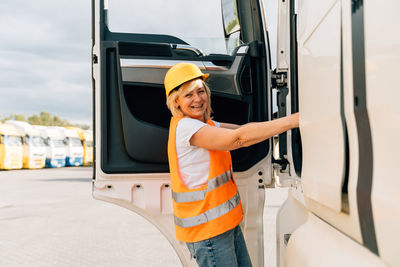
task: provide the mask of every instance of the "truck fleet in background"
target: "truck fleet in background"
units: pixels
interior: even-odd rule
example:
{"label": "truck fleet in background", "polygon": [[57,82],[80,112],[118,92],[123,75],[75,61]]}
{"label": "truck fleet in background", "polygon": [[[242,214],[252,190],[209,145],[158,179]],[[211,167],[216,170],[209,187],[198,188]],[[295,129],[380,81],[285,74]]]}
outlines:
{"label": "truck fleet in background", "polygon": [[26,122],[20,121],[9,120],[0,124],[0,170],[23,169],[35,169],[47,167],[82,166],[90,166],[93,162],[93,134],[91,130],[85,130],[75,127],[66,127],[46,126],[32,125]]}

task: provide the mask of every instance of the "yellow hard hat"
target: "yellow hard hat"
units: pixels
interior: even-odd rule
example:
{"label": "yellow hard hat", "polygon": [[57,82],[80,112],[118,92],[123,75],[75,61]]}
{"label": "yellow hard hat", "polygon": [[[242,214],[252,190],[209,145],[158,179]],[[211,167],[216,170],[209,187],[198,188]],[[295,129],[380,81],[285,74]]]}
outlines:
{"label": "yellow hard hat", "polygon": [[178,63],[168,70],[165,77],[164,82],[167,99],[169,94],[175,89],[186,82],[200,77],[204,80],[210,75],[202,73],[198,66],[192,63]]}

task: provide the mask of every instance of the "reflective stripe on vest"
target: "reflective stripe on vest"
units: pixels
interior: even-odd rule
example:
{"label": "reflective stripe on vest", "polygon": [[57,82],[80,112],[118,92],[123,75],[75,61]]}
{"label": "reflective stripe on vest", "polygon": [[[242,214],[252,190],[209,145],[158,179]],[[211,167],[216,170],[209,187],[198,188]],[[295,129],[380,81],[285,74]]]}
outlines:
{"label": "reflective stripe on vest", "polygon": [[175,224],[179,226],[184,228],[196,226],[207,222],[215,219],[226,214],[236,207],[240,202],[240,198],[238,192],[235,196],[220,205],[194,217],[183,218],[179,218],[175,216],[174,215]]}
{"label": "reflective stripe on vest", "polygon": [[207,184],[207,188],[204,190],[195,191],[182,193],[172,192],[172,196],[175,202],[179,203],[183,203],[196,201],[203,200],[205,197],[206,193],[215,189],[227,183],[231,178],[231,173],[230,171],[226,171],[226,172],[214,178],[209,180]]}

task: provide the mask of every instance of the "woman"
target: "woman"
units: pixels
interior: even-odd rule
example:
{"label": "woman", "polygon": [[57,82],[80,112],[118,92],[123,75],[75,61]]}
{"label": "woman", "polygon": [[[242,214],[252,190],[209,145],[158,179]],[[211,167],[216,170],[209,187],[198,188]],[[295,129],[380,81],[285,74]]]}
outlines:
{"label": "woman", "polygon": [[273,136],[298,126],[299,121],[298,114],[267,122],[248,123],[242,126],[224,123],[219,123],[211,120],[210,91],[204,81],[209,75],[203,74],[196,65],[189,63],[178,63],[167,72],[164,82],[167,98],[167,105],[173,116],[171,120],[168,145],[168,152],[171,180],[176,233],[177,239],[186,243],[191,253],[195,258],[199,266],[252,266],[239,224],[244,216],[237,187],[232,177],[232,165],[230,151],[236,149],[249,146],[265,140]]}

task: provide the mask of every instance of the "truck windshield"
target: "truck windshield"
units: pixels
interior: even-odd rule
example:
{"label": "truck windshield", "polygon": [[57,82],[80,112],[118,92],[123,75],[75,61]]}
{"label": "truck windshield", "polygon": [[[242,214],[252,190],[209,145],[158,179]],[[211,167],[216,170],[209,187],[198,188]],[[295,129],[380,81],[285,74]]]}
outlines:
{"label": "truck windshield", "polygon": [[22,141],[20,136],[4,135],[3,137],[3,141],[5,145],[12,146],[20,146],[22,145]]}
{"label": "truck windshield", "polygon": [[93,141],[86,141],[86,146],[89,147],[93,147]]}
{"label": "truck windshield", "polygon": [[37,147],[41,147],[45,146],[45,143],[43,138],[39,136],[30,136],[28,139],[29,144],[31,144],[33,146]]}
{"label": "truck windshield", "polygon": [[81,140],[78,138],[68,138],[68,141],[71,146],[77,147],[82,146]]}
{"label": "truck windshield", "polygon": [[64,141],[62,140],[55,139],[51,139],[50,142],[54,147],[64,147],[65,145],[64,146]]}
{"label": "truck windshield", "polygon": [[[186,42],[193,47],[199,49],[207,55],[212,54],[231,54],[234,48],[241,44],[239,33],[230,35],[230,38],[225,38],[225,33],[221,5],[221,1],[211,0],[205,0],[201,1],[195,0],[171,0],[167,1],[163,0],[151,0],[147,1],[139,0],[104,0],[106,10],[108,7],[108,28],[113,32],[155,34],[163,34],[175,36]],[[230,4],[229,1],[223,1],[224,5]],[[232,13],[231,17],[238,15]],[[157,14],[156,16],[151,14]]]}

